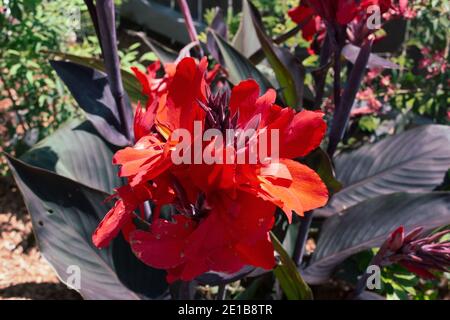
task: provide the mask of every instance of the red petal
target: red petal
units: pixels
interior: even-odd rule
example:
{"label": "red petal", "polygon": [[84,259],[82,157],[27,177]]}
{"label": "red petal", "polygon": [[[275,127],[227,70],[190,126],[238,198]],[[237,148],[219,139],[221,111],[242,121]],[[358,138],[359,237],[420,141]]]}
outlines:
{"label": "red petal", "polygon": [[240,243],[235,247],[240,257],[244,260],[246,264],[260,267],[264,269],[269,270],[273,268],[275,264],[274,249],[272,244],[268,235],[266,238],[262,239],[257,242],[252,244]]}
{"label": "red petal", "polygon": [[310,168],[295,161],[286,159],[281,159],[281,163],[287,167],[292,177],[292,182],[287,186],[285,179],[276,179],[264,177],[261,187],[262,196],[266,199],[281,207],[290,221],[292,216],[293,211],[301,216],[307,211],[324,206],[328,200],[328,191],[325,185],[317,174]]}
{"label": "red petal", "polygon": [[[302,31],[302,35],[305,40],[310,41],[311,41],[317,32],[318,30],[318,25],[320,25],[320,19],[319,21],[315,19],[311,19],[310,21],[303,26]],[[321,18],[319,17],[318,17],[319,19]]]}
{"label": "red petal", "polygon": [[258,98],[260,93],[260,89],[258,84],[254,79],[250,79],[241,82],[232,89],[229,106],[230,110],[230,114],[233,115],[237,112],[239,112],[238,124],[244,124],[248,122],[252,117],[255,113],[255,104]]}
{"label": "red petal", "polygon": [[156,108],[157,104],[155,103],[148,106],[147,110],[144,110],[139,101],[136,110],[134,120],[134,130],[135,140],[137,141],[146,135],[150,134],[152,128],[154,124],[154,120],[156,115]]}
{"label": "red petal", "polygon": [[141,84],[142,88],[142,93],[145,95],[151,95],[152,91],[151,93],[150,81],[147,75],[141,71],[136,67],[131,67],[131,69]]}
{"label": "red petal", "polygon": [[167,102],[165,106],[161,106],[157,114],[158,122],[168,128],[172,131],[178,128],[185,128],[192,132],[193,124],[194,120],[203,120],[205,113],[198,105],[197,100],[205,101],[205,74],[207,67],[207,59],[202,59],[198,65],[193,58],[184,58],[177,65],[175,74],[168,86]]}
{"label": "red petal", "polygon": [[304,23],[307,19],[311,19],[314,13],[313,9],[303,5],[301,5],[296,7],[289,10],[288,13],[289,17],[296,23],[299,24]]}
{"label": "red petal", "polygon": [[131,211],[125,210],[124,204],[122,200],[118,200],[115,204],[113,208],[109,211],[100,223],[94,232],[92,238],[93,242],[96,247],[101,248],[108,246],[111,240],[116,237],[123,226],[126,223],[131,219],[132,215]]}
{"label": "red petal", "polygon": [[186,238],[192,233],[195,228],[195,224],[192,220],[180,215],[174,217],[175,221],[171,222],[161,219],[154,221],[149,232],[137,230],[131,234],[131,239],[130,243],[133,251],[140,260],[149,265],[156,268],[168,269],[173,268],[181,264],[186,260],[186,256],[184,252],[186,244]]}
{"label": "red petal", "polygon": [[323,118],[323,112],[318,112],[303,110],[295,115],[289,125],[285,128],[280,130],[280,158],[286,158],[291,159],[304,156],[319,146],[326,132],[326,124]]}
{"label": "red petal", "polygon": [[358,10],[362,10],[361,9],[354,0],[341,0],[338,2],[338,6],[336,14],[337,22],[342,25],[345,25],[351,22],[356,16],[358,12]]}

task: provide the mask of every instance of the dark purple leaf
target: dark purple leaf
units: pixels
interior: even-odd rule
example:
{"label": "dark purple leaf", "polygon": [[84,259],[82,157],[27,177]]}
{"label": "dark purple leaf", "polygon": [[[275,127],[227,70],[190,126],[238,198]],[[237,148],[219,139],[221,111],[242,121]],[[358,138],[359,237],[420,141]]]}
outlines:
{"label": "dark purple leaf", "polygon": [[394,53],[400,51],[404,42],[406,37],[407,23],[406,19],[394,19],[386,22],[383,26],[385,32],[385,36],[378,40],[374,44],[373,48],[373,52],[381,53],[390,52]]}
{"label": "dark purple leaf", "polygon": [[201,283],[213,286],[226,284],[234,282],[243,278],[249,275],[257,270],[259,270],[254,267],[250,266],[245,266],[240,270],[234,273],[230,274],[219,272],[208,272],[196,278],[197,281]]}
{"label": "dark purple leaf", "polygon": [[245,57],[250,58],[254,54],[258,52],[261,48],[260,42],[259,42],[251,15],[249,13],[249,6],[247,1],[242,1],[242,14],[239,27],[233,39],[232,43],[233,47]]}
{"label": "dark purple leaf", "polygon": [[128,243],[119,235],[108,248],[99,250],[92,244],[91,236],[98,224],[111,206],[104,201],[108,195],[46,170],[30,166],[12,157],[8,157],[9,162],[13,175],[24,198],[27,207],[31,215],[33,228],[42,254],[55,270],[62,282],[67,283],[73,271],[67,271],[69,266],[78,266],[81,274],[79,292],[86,299],[156,299],[164,297],[167,293],[167,284],[165,280],[165,272],[148,267],[136,258],[132,252]]}
{"label": "dark purple leaf", "polygon": [[[376,54],[371,53],[368,61],[367,68],[386,69],[399,69],[400,66],[388,60],[383,58]],[[361,49],[361,48],[351,44],[347,44],[342,51],[342,55],[349,61],[354,64],[355,63]]]}
{"label": "dark purple leaf", "polygon": [[68,88],[79,105],[85,112],[88,119],[94,126],[103,138],[114,145],[123,146],[129,144],[128,139],[121,133],[121,129],[117,105],[110,88],[107,77],[104,73],[94,69],[70,62],[60,61],[50,61],[52,66]]}
{"label": "dark purple leaf", "polygon": [[274,71],[284,97],[285,103],[294,108],[301,107],[303,96],[305,71],[301,63],[288,49],[279,47],[274,44],[271,38],[267,36],[259,13],[255,7],[249,1],[245,0],[243,3],[244,8],[243,15],[248,15],[253,23],[253,25],[261,46],[267,59]]}
{"label": "dark purple leaf", "polygon": [[306,281],[311,284],[319,284],[328,280],[336,266],[352,255],[368,249],[380,246],[396,228],[403,225],[406,233],[421,225],[427,231],[450,224],[450,192],[407,193],[399,192],[370,199],[351,207],[340,214],[329,217],[323,226],[320,234],[316,249],[309,265],[302,274]]}
{"label": "dark purple leaf", "polygon": [[228,30],[226,22],[225,22],[223,13],[222,9],[218,8],[217,9],[216,14],[211,23],[210,28],[212,29],[218,34],[225,39],[227,39],[228,35]]}
{"label": "dark purple leaf", "polygon": [[72,119],[60,126],[53,134],[37,143],[20,158],[30,165],[51,171],[57,174],[76,181],[82,184],[103,192],[108,194],[112,194],[116,188],[122,184],[121,178],[118,175],[118,166],[111,166],[111,160],[117,148],[112,146],[101,138],[99,134],[90,122],[82,119]]}
{"label": "dark purple leaf", "polygon": [[262,92],[266,92],[272,85],[258,69],[246,58],[240,53],[224,39],[218,35],[213,32],[215,40],[224,59],[225,67],[229,74],[229,79],[231,83],[235,85],[244,80],[251,78],[258,82]]}
{"label": "dark purple leaf", "polygon": [[434,190],[442,181],[450,165],[450,127],[442,125],[425,125],[391,137],[386,138],[376,144],[366,145],[356,151],[340,154],[335,159],[335,170],[337,179],[343,184],[344,188],[333,196],[326,207],[315,211],[315,216],[331,216],[363,201],[381,195],[396,192],[422,192]]}
{"label": "dark purple leaf", "polygon": [[[221,9],[217,8],[216,14],[210,26],[211,29],[223,38],[227,40],[227,26]],[[207,36],[207,48],[209,52],[217,62],[219,62],[222,66],[224,63],[223,58],[220,53],[220,51],[212,33],[208,31]]]}

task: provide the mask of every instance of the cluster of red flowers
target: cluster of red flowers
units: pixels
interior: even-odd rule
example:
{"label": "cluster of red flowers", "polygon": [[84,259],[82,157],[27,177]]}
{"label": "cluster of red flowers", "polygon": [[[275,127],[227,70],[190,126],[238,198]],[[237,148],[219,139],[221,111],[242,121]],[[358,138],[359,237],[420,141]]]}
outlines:
{"label": "cluster of red flowers", "polygon": [[423,56],[419,63],[419,67],[427,71],[426,79],[430,79],[437,76],[442,74],[446,74],[448,67],[448,63],[446,57],[445,51],[437,52],[433,52],[428,48],[421,48],[421,52]]}
{"label": "cluster of red flowers", "polygon": [[[395,85],[392,83],[390,75],[383,75],[381,69],[371,69],[368,73],[364,80],[365,89],[361,90],[357,93],[356,99],[358,106],[351,111],[351,116],[357,116],[378,113],[382,110],[383,104],[388,102],[395,94]],[[373,88],[375,84],[383,89],[378,91],[382,93],[378,97]]]}
{"label": "cluster of red flowers", "polygon": [[[118,151],[113,158],[113,163],[120,166],[120,176],[127,179],[127,184],[117,189],[115,205],[107,214],[93,235],[94,245],[104,248],[121,231],[129,242],[136,256],[149,266],[167,270],[169,283],[178,280],[188,281],[208,271],[233,273],[248,265],[271,270],[275,264],[273,247],[268,234],[274,223],[275,207],[281,208],[290,222],[293,212],[301,216],[304,212],[325,205],[328,198],[327,188],[315,171],[291,159],[304,156],[319,146],[326,130],[323,113],[303,110],[297,114],[292,108],[283,108],[275,104],[276,92],[270,89],[261,96],[258,84],[252,80],[243,81],[233,88],[230,95],[224,90],[212,94],[211,82],[217,69],[208,72],[206,58],[198,61],[192,58],[184,58],[179,63],[166,65],[164,78],[157,78],[159,63],[151,65],[146,74],[134,69],[148,99],[145,109],[138,105],[134,122],[135,145]],[[279,160],[268,163],[244,164],[174,164],[171,160],[171,154],[180,141],[172,133],[180,128],[193,132],[194,121],[201,121],[205,130],[212,127],[223,131],[229,128],[254,128],[256,137],[265,130],[279,129]],[[223,145],[235,155],[239,152],[249,152],[247,145],[238,150],[236,145]],[[145,208],[150,202],[152,207],[150,218]],[[213,149],[217,147],[212,140],[209,146]]]}
{"label": "cluster of red flowers", "polygon": [[395,2],[391,0],[362,0],[358,1],[354,0],[302,0],[299,6],[289,10],[288,14],[292,20],[298,24],[302,25],[302,33],[304,38],[309,41],[313,39],[317,33],[320,42],[324,37],[327,27],[338,25],[341,26],[348,26],[347,34],[349,41],[358,45],[365,39],[376,31],[368,28],[367,23],[369,16],[374,13],[368,11],[373,6],[377,6],[380,13],[386,21],[400,16],[406,18],[410,18],[414,17],[414,11],[408,7],[408,0],[400,0]]}
{"label": "cluster of red flowers", "polygon": [[[355,117],[372,114],[376,114],[382,112],[383,106],[386,103],[395,95],[395,85],[392,83],[390,75],[384,75],[381,73],[382,69],[373,69],[368,71],[367,75],[364,79],[364,88],[357,93],[354,106],[350,114],[351,117]],[[333,97],[329,96],[325,101],[324,105],[324,109],[328,114],[334,112],[334,106]],[[382,93],[377,96],[374,87],[376,86],[380,87],[384,90],[378,90]]]}

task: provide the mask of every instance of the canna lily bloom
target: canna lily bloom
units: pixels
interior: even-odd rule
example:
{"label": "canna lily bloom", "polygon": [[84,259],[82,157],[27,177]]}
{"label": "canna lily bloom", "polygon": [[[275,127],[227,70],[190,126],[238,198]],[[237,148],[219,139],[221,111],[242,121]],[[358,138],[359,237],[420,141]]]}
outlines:
{"label": "canna lily bloom", "polygon": [[[144,111],[139,104],[137,108],[134,121],[134,134],[137,141],[133,148],[129,147],[118,151],[113,158],[113,164],[121,164],[119,175],[128,179],[128,184],[122,188],[118,188],[115,196],[119,198],[115,205],[108,213],[98,227],[93,236],[93,242],[98,247],[106,247],[125,225],[129,231],[131,221],[134,216],[134,211],[142,206],[145,201],[151,200],[161,206],[171,199],[174,192],[170,186],[165,172],[171,165],[169,150],[176,141],[167,141],[165,137],[169,136],[170,128],[189,128],[195,120],[202,120],[202,112],[195,101],[204,99],[204,93],[200,88],[204,87],[204,75],[206,68],[206,59],[198,63],[189,58],[184,60],[177,65],[174,77],[168,79],[166,91]],[[198,112],[190,112],[190,110],[198,110]]]}
{"label": "canna lily bloom", "polygon": [[137,257],[150,266],[157,268],[166,269],[168,273],[167,280],[170,283],[176,280],[189,281],[202,274],[211,270],[227,273],[235,273],[247,265],[257,266],[267,269],[271,269],[275,263],[272,244],[269,239],[268,234],[274,223],[274,206],[267,202],[256,199],[247,193],[241,192],[234,199],[218,194],[214,197],[209,198],[211,209],[197,208],[196,214],[192,217],[180,214],[174,215],[172,220],[160,219],[155,219],[148,231],[136,231],[131,234],[130,244]]}
{"label": "canna lily bloom", "polygon": [[391,0],[363,0],[359,1],[355,0],[302,0],[300,5],[288,11],[289,17],[295,22],[302,25],[303,37],[307,40],[311,41],[315,34],[326,29],[321,25],[325,24],[332,26],[336,25],[345,26],[355,20],[365,21],[367,18],[367,9],[371,6],[375,5],[379,6],[381,13],[386,13],[391,6]]}
{"label": "canna lily bloom", "polygon": [[[94,244],[103,248],[121,229],[130,241],[132,249],[143,262],[153,267],[167,270],[169,283],[179,279],[188,281],[208,271],[232,273],[247,265],[269,269],[274,266],[273,248],[268,234],[274,224],[275,207],[281,207],[290,222],[294,213],[301,216],[305,212],[325,205],[328,199],[327,188],[314,171],[292,159],[304,156],[319,146],[327,128],[321,112],[303,111],[296,113],[293,109],[280,107],[275,104],[276,92],[271,89],[261,96],[258,84],[253,80],[243,81],[232,89],[230,96],[225,90],[212,95],[207,82],[207,67],[205,59],[198,62],[191,58],[185,58],[178,63],[174,74],[167,84],[167,91],[153,102],[155,106],[151,117],[146,117],[147,111],[138,110],[135,117],[135,136],[140,138],[134,146],[117,151],[112,162],[121,166],[119,175],[128,179],[128,184],[118,191],[118,200],[94,234]],[[175,134],[179,128],[194,136],[194,141],[188,142],[186,155],[195,154],[195,142],[211,128],[220,133],[236,130],[232,143],[218,143],[219,137],[201,142],[200,146],[214,155],[221,154],[224,158],[230,156],[232,162],[220,161],[213,163],[173,163],[173,157],[181,144],[187,143]],[[254,162],[233,161],[243,155],[247,160],[253,152],[252,141],[263,141],[266,132],[279,131],[279,141],[268,141],[269,152],[279,146],[278,156],[272,160],[269,156]],[[151,201],[154,206],[151,221],[142,215],[138,216],[135,212],[146,201]],[[142,219],[149,227],[144,230],[137,230],[133,225],[133,219]],[[200,123],[201,133],[197,132],[194,123]],[[250,136],[242,136],[251,129]]]}
{"label": "canna lily bloom", "polygon": [[[230,165],[217,164],[209,165],[202,164],[192,166],[187,170],[174,172],[181,179],[187,179],[207,195],[210,190],[226,190],[231,193],[237,190],[251,193],[257,197],[270,202],[283,209],[289,221],[291,221],[293,212],[301,216],[305,212],[324,205],[328,198],[327,189],[317,174],[306,166],[290,159],[306,156],[311,151],[318,147],[326,131],[326,125],[323,119],[323,113],[304,110],[296,114],[292,108],[281,108],[275,104],[275,91],[271,89],[260,97],[260,87],[254,80],[245,80],[233,88],[228,106],[229,118],[234,119],[236,128],[255,128],[254,136],[249,138],[261,139],[262,133],[278,129],[279,135],[279,141],[275,141],[279,146],[278,159],[273,159],[268,163],[237,163]],[[217,117],[216,123],[220,123],[220,119],[225,117],[218,110],[226,110],[226,100],[218,103],[210,103],[207,108],[207,119]],[[248,143],[242,146],[236,145],[232,146],[235,158],[241,153],[249,153],[252,144]],[[225,149],[231,146],[218,146]],[[268,149],[274,149],[269,143]]]}
{"label": "canna lily bloom", "polygon": [[[166,94],[177,70],[178,62],[164,64],[164,76],[160,78],[157,77],[157,73],[161,68],[161,62],[158,60],[148,66],[146,73],[142,72],[138,67],[131,67],[131,69],[140,83],[142,88],[142,94],[147,97],[146,109],[146,113],[142,113],[142,109],[139,104],[137,110],[138,113],[135,117],[135,131],[138,131],[137,141],[143,134],[138,130],[147,124],[146,131],[148,131],[148,124],[152,124],[155,117],[155,113],[159,99]],[[212,70],[207,72],[205,82],[210,84],[217,78],[218,74],[222,71],[222,67],[217,63]]]}

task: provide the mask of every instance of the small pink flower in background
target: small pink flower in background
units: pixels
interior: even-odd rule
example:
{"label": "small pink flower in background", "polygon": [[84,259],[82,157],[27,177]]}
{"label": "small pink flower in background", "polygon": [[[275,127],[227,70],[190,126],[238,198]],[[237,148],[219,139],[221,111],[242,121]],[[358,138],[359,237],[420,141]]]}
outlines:
{"label": "small pink flower in background", "polygon": [[417,12],[408,2],[408,0],[400,0],[392,3],[391,7],[383,16],[384,19],[389,20],[400,17],[404,19],[412,19],[416,17],[417,16]]}
{"label": "small pink flower in background", "polygon": [[374,91],[370,88],[366,88],[365,90],[359,91],[356,97],[357,103],[362,106],[353,109],[350,116],[357,116],[370,114],[379,112],[382,107],[382,103],[378,100]]}
{"label": "small pink flower in background", "polygon": [[423,56],[422,60],[420,60],[419,64],[419,68],[423,69],[427,72],[426,79],[429,79],[444,73],[448,70],[448,63],[446,57],[445,51],[437,52],[433,52],[428,48],[422,48],[421,52]]}

